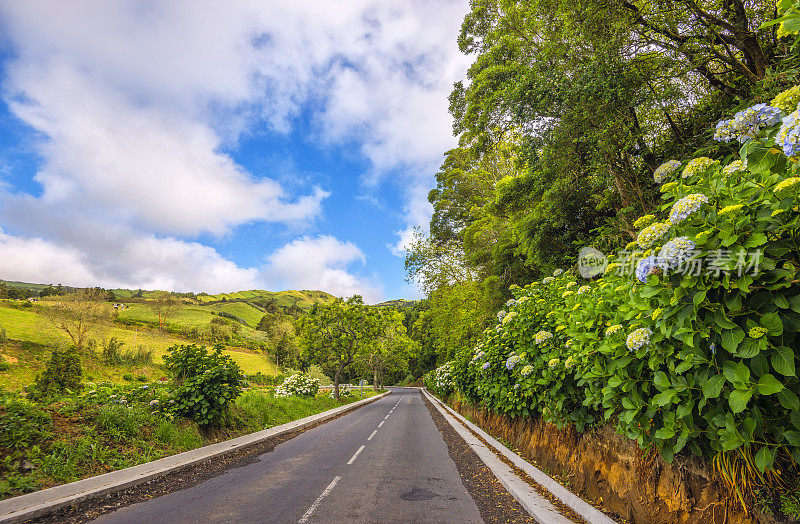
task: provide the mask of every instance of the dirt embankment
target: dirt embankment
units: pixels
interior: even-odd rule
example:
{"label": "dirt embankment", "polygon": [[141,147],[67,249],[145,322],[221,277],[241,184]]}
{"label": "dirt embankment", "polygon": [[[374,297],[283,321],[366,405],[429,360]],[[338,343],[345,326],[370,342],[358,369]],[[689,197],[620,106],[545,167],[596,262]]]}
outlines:
{"label": "dirt embankment", "polygon": [[527,459],[583,497],[612,512],[629,522],[638,524],[687,523],[731,524],[756,522],[742,513],[733,505],[725,505],[725,495],[718,484],[711,480],[711,474],[700,462],[691,458],[676,457],[672,464],[667,463],[654,453],[647,454],[639,450],[635,443],[619,435],[608,427],[580,434],[569,428],[561,430],[551,425],[527,419],[512,419],[496,413],[490,413],[456,400],[450,404],[463,415],[467,416],[489,433],[502,440]]}

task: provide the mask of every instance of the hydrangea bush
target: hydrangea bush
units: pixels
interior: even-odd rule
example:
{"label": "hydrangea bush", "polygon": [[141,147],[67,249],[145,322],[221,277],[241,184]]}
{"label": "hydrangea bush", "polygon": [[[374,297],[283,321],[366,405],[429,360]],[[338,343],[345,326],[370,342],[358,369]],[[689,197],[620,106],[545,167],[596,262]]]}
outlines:
{"label": "hydrangea bush", "polygon": [[722,162],[706,158],[691,160],[678,178],[679,162],[673,160],[656,170],[656,181],[662,184],[662,204],[655,215],[642,219],[639,240],[612,257],[604,275],[589,283],[563,271],[514,291],[516,301],[502,314],[502,322],[486,330],[477,348],[460,352],[452,365],[453,386],[472,401],[513,416],[539,416],[560,427],[571,423],[579,430],[608,423],[643,447],[655,446],[667,461],[682,450],[706,457],[745,446],[762,471],[776,467],[775,461],[800,461],[800,387],[797,376],[797,353],[800,349],[800,211],[799,146],[797,108],[788,113],[785,103],[780,107],[760,105],[749,108],[717,127],[718,139],[743,142],[738,160]]}
{"label": "hydrangea bush", "polygon": [[297,373],[287,378],[284,383],[276,388],[274,393],[275,397],[286,397],[294,395],[301,396],[315,396],[319,389],[320,383],[319,379],[312,378],[308,375],[303,373]]}
{"label": "hydrangea bush", "polygon": [[[425,375],[424,382],[427,388],[441,397],[446,397],[454,391],[453,372],[453,362],[448,362]],[[514,362],[510,366],[514,368]],[[509,361],[513,360],[509,357]]]}

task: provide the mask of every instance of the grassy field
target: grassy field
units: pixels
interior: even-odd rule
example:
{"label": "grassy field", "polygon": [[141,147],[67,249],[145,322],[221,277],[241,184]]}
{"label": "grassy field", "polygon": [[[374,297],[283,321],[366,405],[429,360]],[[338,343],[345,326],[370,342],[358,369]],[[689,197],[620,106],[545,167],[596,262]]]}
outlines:
{"label": "grassy field", "polygon": [[[16,391],[30,383],[43,368],[52,346],[66,347],[72,343],[67,334],[53,326],[41,315],[36,313],[37,306],[27,310],[10,307],[9,302],[0,302],[0,328],[5,329],[8,341],[0,343],[0,352],[11,365],[10,370],[0,372],[0,386]],[[189,341],[157,330],[136,326],[129,328],[120,325],[104,324],[89,335],[100,345],[114,336],[124,343],[124,348],[133,349],[140,346],[153,351],[153,365],[131,366],[104,366],[98,359],[84,358],[85,373],[100,380],[122,381],[122,376],[128,374],[154,379],[163,375],[160,365],[167,349],[173,345],[190,343]],[[230,347],[224,353],[231,356],[247,375],[259,372],[269,375],[277,375],[277,370],[267,356]],[[207,311],[196,311],[190,307],[179,312],[179,316],[189,322],[208,323],[215,316]],[[121,313],[130,313],[146,320],[152,320],[153,313],[139,304]]]}

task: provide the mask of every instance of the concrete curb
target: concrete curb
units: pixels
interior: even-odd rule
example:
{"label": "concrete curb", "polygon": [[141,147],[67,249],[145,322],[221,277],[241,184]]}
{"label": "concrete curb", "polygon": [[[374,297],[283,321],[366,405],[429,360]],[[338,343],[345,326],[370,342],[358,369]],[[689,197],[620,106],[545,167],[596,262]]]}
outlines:
{"label": "concrete curb", "polygon": [[[524,471],[537,483],[548,491],[566,506],[587,521],[593,524],[617,524],[612,519],[567,489],[559,483],[512,451],[484,431],[479,427],[466,419],[425,389],[423,391],[440,411],[445,411],[464,425],[461,429],[486,452],[504,468],[512,473],[514,477],[526,486],[521,491],[520,496],[530,492],[535,492],[510,469],[508,465],[499,460],[481,441],[473,436],[466,428],[476,433],[516,467]],[[512,489],[517,489],[506,486],[509,491],[531,515],[536,520],[543,523],[558,522],[570,522],[556,512],[559,518],[564,520],[549,520],[553,515],[540,510],[539,501],[523,502]],[[453,425],[457,432],[478,452],[466,437],[459,430],[459,425]],[[535,493],[535,497],[546,502],[554,512],[555,508],[546,500]],[[499,480],[505,485],[502,478],[495,473]],[[541,516],[533,513],[539,511]],[[532,509],[527,508],[530,504]]]}
{"label": "concrete curb", "polygon": [[187,467],[223,454],[322,422],[380,399],[391,393],[387,392],[382,394],[264,430],[135,466],[70,483],[19,496],[0,502],[0,523],[21,522],[80,501],[114,492],[140,484],[161,475]]}

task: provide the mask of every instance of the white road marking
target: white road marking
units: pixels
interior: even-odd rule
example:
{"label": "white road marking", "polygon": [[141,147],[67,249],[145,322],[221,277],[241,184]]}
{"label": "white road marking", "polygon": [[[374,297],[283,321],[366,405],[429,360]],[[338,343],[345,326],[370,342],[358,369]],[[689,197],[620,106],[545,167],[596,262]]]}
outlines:
{"label": "white road marking", "polygon": [[381,422],[378,426],[378,428],[382,427],[385,421],[386,420],[382,421]]}
{"label": "white road marking", "polygon": [[347,465],[349,465],[353,464],[353,463],[361,452],[365,449],[365,446],[363,444],[356,452],[353,456],[347,463]]}
{"label": "white road marking", "polygon": [[385,418],[384,419],[384,420],[388,419],[390,415],[388,413]]}
{"label": "white road marking", "polygon": [[368,437],[367,441],[369,441],[374,437],[377,432],[377,430],[376,430]]}
{"label": "white road marking", "polygon": [[298,524],[303,524],[307,522],[313,514],[316,509],[322,501],[335,487],[339,481],[342,477],[337,475],[332,481],[316,500],[308,510],[301,518],[298,522]]}

